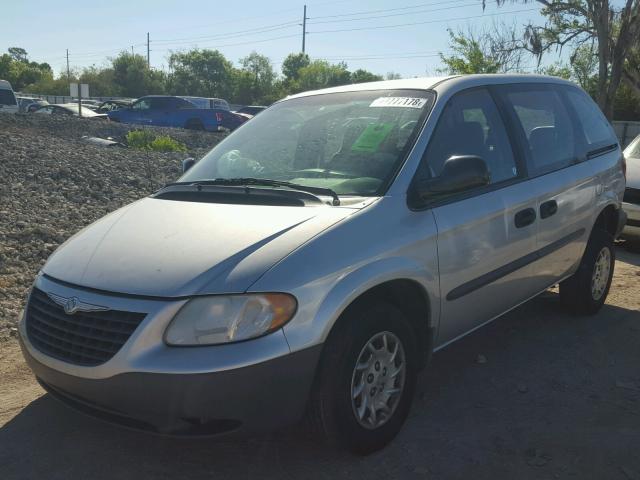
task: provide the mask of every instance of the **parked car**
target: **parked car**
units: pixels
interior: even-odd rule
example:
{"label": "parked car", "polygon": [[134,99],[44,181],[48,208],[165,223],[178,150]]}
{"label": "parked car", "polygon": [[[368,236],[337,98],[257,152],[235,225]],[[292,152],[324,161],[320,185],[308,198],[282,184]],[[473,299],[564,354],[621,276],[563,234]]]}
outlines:
{"label": "parked car", "polygon": [[29,113],[42,106],[50,104],[45,100],[39,98],[25,97],[17,97],[18,104],[20,113]]}
{"label": "parked car", "polygon": [[626,160],[626,186],[622,206],[628,217],[622,235],[631,244],[636,248],[640,247],[640,135],[632,141],[624,151],[624,155]]}
{"label": "parked car", "polygon": [[612,242],[625,223],[621,203],[625,183],[622,156],[614,131],[589,96],[573,84],[557,78],[525,75],[481,75],[397,80],[344,86],[295,95],[279,102],[224,139],[174,183],[107,216],[72,237],[50,257],[35,280],[18,332],[25,357],[43,387],[64,402],[109,421],[167,434],[215,434],[281,427],[308,415],[312,426],[333,441],[360,454],[382,448],[396,435],[408,416],[419,372],[437,351],[558,283],[560,303],[575,313],[590,315],[601,309],[611,285],[615,254]]}
{"label": "parked car", "polygon": [[16,98],[10,83],[5,80],[0,80],[0,113],[18,113],[19,108],[17,103]]}
{"label": "parked car", "polygon": [[[33,112],[36,114],[64,115],[79,116],[79,107],[77,103],[72,103],[68,104],[53,104],[40,107]],[[96,119],[107,119],[107,114],[99,114],[83,105],[82,110],[82,117]]]}
{"label": "parked car", "polygon": [[206,108],[198,108],[192,103],[180,97],[168,96],[145,96],[135,101],[130,107],[108,112],[109,118],[114,121],[125,123],[174,127],[178,127],[196,130],[218,131],[226,129],[234,131],[244,120],[227,110]]}
{"label": "parked car", "polygon": [[127,108],[131,106],[133,102],[132,100],[123,100],[117,99],[119,100],[108,100],[103,102],[98,105],[96,112],[99,113],[106,113],[124,108]]}
{"label": "parked car", "polygon": [[235,113],[250,115],[252,117],[256,115],[268,107],[265,106],[245,106],[235,111]]}

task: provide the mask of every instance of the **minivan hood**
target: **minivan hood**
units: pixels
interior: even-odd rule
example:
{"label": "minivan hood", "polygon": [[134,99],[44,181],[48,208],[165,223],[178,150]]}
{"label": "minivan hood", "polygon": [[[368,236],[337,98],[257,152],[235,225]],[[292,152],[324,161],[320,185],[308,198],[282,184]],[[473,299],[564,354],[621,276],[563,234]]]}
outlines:
{"label": "minivan hood", "polygon": [[43,273],[53,278],[80,286],[118,293],[165,297],[177,297],[200,294],[243,292],[268,269],[290,252],[330,226],[350,215],[356,209],[325,206],[308,207],[214,204],[145,198],[110,214],[76,234],[58,249],[49,259],[43,268]]}

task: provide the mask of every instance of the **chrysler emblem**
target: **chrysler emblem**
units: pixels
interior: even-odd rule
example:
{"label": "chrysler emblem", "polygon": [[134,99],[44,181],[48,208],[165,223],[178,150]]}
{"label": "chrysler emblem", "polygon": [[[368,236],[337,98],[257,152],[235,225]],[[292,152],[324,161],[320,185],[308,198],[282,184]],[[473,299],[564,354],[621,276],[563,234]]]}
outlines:
{"label": "chrysler emblem", "polygon": [[70,297],[66,302],[63,307],[65,312],[66,313],[70,315],[75,313],[78,310],[79,300],[77,297]]}
{"label": "chrysler emblem", "polygon": [[71,315],[79,311],[84,312],[102,311],[111,310],[107,307],[88,303],[81,301],[77,296],[68,297],[64,297],[47,291],[49,298],[63,309],[66,314]]}

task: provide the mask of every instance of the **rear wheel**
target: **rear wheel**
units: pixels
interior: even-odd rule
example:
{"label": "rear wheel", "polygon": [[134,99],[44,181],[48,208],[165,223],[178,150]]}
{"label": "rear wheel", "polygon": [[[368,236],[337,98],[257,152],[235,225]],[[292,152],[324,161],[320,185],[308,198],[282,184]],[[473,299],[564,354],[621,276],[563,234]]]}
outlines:
{"label": "rear wheel", "polygon": [[560,284],[560,299],[565,308],[576,314],[594,314],[598,312],[604,303],[609,291],[614,271],[615,261],[615,253],[612,235],[604,230],[596,229],[592,233],[579,267],[574,275]]}
{"label": "rear wheel", "polygon": [[408,321],[400,310],[387,302],[373,302],[350,311],[327,340],[312,395],[308,416],[314,428],[332,443],[358,454],[366,454],[381,449],[394,438],[401,428],[409,412],[415,389],[418,367],[416,337]]}

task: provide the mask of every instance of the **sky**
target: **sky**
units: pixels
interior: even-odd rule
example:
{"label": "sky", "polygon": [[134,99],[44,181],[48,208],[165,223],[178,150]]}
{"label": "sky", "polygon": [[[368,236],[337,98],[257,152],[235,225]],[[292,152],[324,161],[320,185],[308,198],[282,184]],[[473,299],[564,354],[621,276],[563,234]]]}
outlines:
{"label": "sky", "polygon": [[[109,58],[124,50],[146,55],[146,36],[149,31],[152,68],[167,69],[169,52],[188,50],[195,47],[218,49],[234,64],[254,50],[269,57],[278,73],[283,59],[290,53],[301,51],[303,7],[305,0],[238,0],[234,1],[190,0],[174,1],[162,0],[56,1],[54,7],[46,0],[19,0],[2,5],[3,26],[0,32],[0,52],[15,46],[25,48],[31,60],[50,63],[56,74],[66,68],[66,50],[68,48],[71,68],[105,65]],[[448,28],[481,30],[499,22],[521,26],[529,22],[544,23],[537,4],[517,2],[498,7],[495,0],[488,0],[484,13],[480,0],[349,0],[319,1],[307,0],[306,52],[313,58],[323,58],[333,63],[343,61],[352,69],[363,68],[382,75],[392,71],[406,77],[434,75],[442,65],[438,53],[448,51]],[[557,59],[550,55],[543,63],[551,63]],[[528,69],[533,70],[536,62],[531,58]]]}

